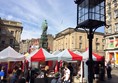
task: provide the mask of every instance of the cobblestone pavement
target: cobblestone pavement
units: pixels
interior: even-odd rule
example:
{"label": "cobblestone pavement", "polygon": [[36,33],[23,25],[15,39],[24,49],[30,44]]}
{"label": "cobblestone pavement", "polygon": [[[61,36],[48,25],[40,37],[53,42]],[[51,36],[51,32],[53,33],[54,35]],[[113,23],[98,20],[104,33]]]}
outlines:
{"label": "cobblestone pavement", "polygon": [[100,83],[118,83],[118,68],[113,68],[111,74],[112,72],[112,79],[108,80],[106,76],[105,81],[99,82]]}

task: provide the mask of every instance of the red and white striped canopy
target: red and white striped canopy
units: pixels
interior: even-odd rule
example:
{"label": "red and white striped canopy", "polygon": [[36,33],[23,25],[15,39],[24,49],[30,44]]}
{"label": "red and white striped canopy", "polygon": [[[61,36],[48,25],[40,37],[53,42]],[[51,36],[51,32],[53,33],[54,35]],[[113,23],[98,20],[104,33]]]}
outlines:
{"label": "red and white striped canopy", "polygon": [[34,51],[36,52],[31,53],[31,55],[29,55],[28,61],[34,62],[45,61],[56,60],[56,56],[53,55],[48,52],[44,49],[43,48],[39,48],[41,49]]}
{"label": "red and white striped canopy", "polygon": [[62,60],[65,61],[78,60],[82,60],[82,55],[75,54],[75,53],[69,50],[65,49],[65,50],[56,55],[58,59],[58,61]]}
{"label": "red and white striped canopy", "polygon": [[[103,60],[103,56],[100,55],[95,53],[92,53],[92,57],[94,61],[99,61]],[[83,60],[88,60],[89,58],[89,50],[85,51],[83,54],[82,52]]]}

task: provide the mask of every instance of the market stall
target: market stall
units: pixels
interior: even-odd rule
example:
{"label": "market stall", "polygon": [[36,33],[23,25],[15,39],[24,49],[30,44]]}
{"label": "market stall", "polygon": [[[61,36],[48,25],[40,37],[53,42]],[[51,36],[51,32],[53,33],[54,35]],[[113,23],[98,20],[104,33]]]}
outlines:
{"label": "market stall", "polygon": [[78,54],[75,53],[67,49],[64,50],[55,56],[58,58],[58,61],[63,60],[61,61],[66,61],[79,60],[81,61],[82,59],[82,55]]}
{"label": "market stall", "polygon": [[[8,46],[8,47],[1,51],[0,54],[0,67],[3,67],[6,74],[6,75],[12,72],[13,69],[17,66],[21,67],[22,66],[21,63],[22,65],[25,59],[25,56],[19,53],[12,48],[13,47]],[[19,63],[20,63],[20,64],[19,65]]]}
{"label": "market stall", "polygon": [[25,56],[17,52],[12,48],[10,46],[0,52],[0,62],[4,62],[13,61],[24,61],[25,60]]}
{"label": "market stall", "polygon": [[[26,58],[29,61],[29,63],[31,63],[31,66],[33,68],[33,64],[32,63],[37,63],[37,69],[40,70],[38,71],[38,75],[40,75],[38,76],[39,78],[35,78],[35,83],[37,83],[37,79],[38,81],[42,81],[42,83],[43,83],[44,80],[44,74],[41,75],[41,73],[39,73],[39,71],[41,71],[43,73],[45,72],[45,68],[47,66],[47,64],[43,67],[43,65],[42,64],[40,64],[41,62],[52,61],[52,60],[57,60],[57,57],[50,53],[46,51],[45,49],[41,48],[39,50],[38,49],[33,52],[26,57]],[[35,68],[31,70],[32,71],[32,75],[31,76],[33,76],[34,75],[37,74],[37,72],[33,74],[33,71],[35,71]],[[47,78],[50,79],[52,76]],[[49,74],[50,75],[50,73]],[[39,62],[40,62],[40,63]],[[39,67],[40,66],[40,67]],[[50,68],[49,69],[50,69]]]}
{"label": "market stall", "polygon": [[55,69],[58,71],[61,65],[62,67],[63,63],[62,61],[67,61],[65,62],[70,61],[68,62],[72,61],[70,62],[75,61],[82,61],[82,55],[81,54],[77,54],[67,49],[64,50],[58,54],[56,56],[58,60],[58,66],[57,64]]}
{"label": "market stall", "polygon": [[[84,72],[84,76],[83,74],[84,78],[84,79],[88,80],[88,67],[86,63],[86,62],[89,58],[89,50],[87,49],[83,54],[82,52],[83,59],[83,63],[82,61],[83,67],[81,68],[84,68],[80,71]],[[100,55],[93,52],[92,55],[93,61],[102,61],[103,60],[103,56]]]}
{"label": "market stall", "polygon": [[57,60],[56,57],[57,56],[55,56],[52,54],[51,54],[44,49],[42,48],[38,49],[40,50],[36,50],[30,54],[29,55],[29,56],[25,58],[30,62],[37,62],[44,61]]}

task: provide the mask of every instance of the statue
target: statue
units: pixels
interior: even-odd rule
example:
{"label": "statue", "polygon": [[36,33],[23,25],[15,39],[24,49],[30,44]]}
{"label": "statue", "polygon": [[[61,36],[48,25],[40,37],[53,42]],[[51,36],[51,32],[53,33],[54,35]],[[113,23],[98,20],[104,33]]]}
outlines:
{"label": "statue", "polygon": [[49,48],[48,47],[48,44],[47,39],[48,41],[47,35],[47,31],[48,27],[47,22],[45,19],[44,22],[43,22],[41,27],[42,29],[42,33],[41,37],[40,46],[41,47],[45,49]]}
{"label": "statue", "polygon": [[47,28],[48,30],[47,21],[46,19],[42,24],[42,30],[43,30],[42,34],[47,34]]}
{"label": "statue", "polygon": [[[47,22],[45,19],[44,22],[42,24],[41,29],[42,27],[42,32],[40,42],[40,47],[41,47],[48,51],[48,44],[47,31],[48,27]],[[45,64],[47,65],[48,64],[47,60]]]}

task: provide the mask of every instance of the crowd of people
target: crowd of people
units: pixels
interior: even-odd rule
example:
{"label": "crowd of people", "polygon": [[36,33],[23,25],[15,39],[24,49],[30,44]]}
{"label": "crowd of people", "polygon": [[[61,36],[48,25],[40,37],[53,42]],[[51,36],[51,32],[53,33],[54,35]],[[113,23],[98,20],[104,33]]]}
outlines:
{"label": "crowd of people", "polygon": [[56,73],[55,76],[55,78],[50,82],[53,83],[72,83],[73,71],[73,67],[70,62],[68,65],[64,65],[64,66],[61,70],[61,71]]}
{"label": "crowd of people", "polygon": [[[43,78],[44,79],[44,83],[72,83],[72,79],[74,74],[74,72],[78,72],[73,70],[75,69],[74,68],[71,63],[66,64],[68,63],[65,64],[61,67],[60,67],[58,71],[54,72],[53,70],[50,70],[49,66],[46,65],[43,70],[42,68],[40,72],[39,70],[38,72],[33,74],[33,69],[32,72],[31,79],[31,83],[34,83],[34,79],[37,78]],[[50,76],[52,78],[53,79],[49,80]]]}
{"label": "crowd of people", "polygon": [[[4,67],[1,67],[0,76],[0,83],[30,83],[28,82],[33,83],[35,83],[35,79],[38,78],[43,78],[45,83],[47,83],[49,81],[48,78],[48,77],[52,77],[51,81],[49,82],[53,83],[72,83],[73,81],[74,72],[75,73],[75,77],[76,75],[77,77],[77,73],[80,77],[81,76],[80,73],[77,72],[80,72],[80,69],[77,70],[76,73],[75,72],[74,70],[75,70],[75,69],[71,63],[67,63],[69,64],[65,64],[61,67],[60,67],[58,72],[53,72],[55,71],[50,70],[49,66],[45,65],[44,69],[38,68],[38,70],[29,68],[25,71],[22,70],[21,67],[17,67],[16,65],[15,69],[14,67],[12,71],[8,71],[6,74],[5,69]],[[102,64],[94,64],[94,77],[92,78],[96,79],[96,78],[102,81],[106,80],[105,79],[104,76],[105,78],[105,71],[107,74],[108,79],[111,79],[112,77],[111,72],[112,70],[111,63],[110,61],[108,62],[103,66]],[[98,75],[100,76],[97,76]]]}
{"label": "crowd of people", "polygon": [[11,71],[7,71],[9,72],[5,71],[5,67],[2,67],[1,70],[0,74],[1,72],[2,74],[0,76],[0,83],[26,83],[26,80],[24,76],[24,72],[22,71],[21,67],[16,67]]}

